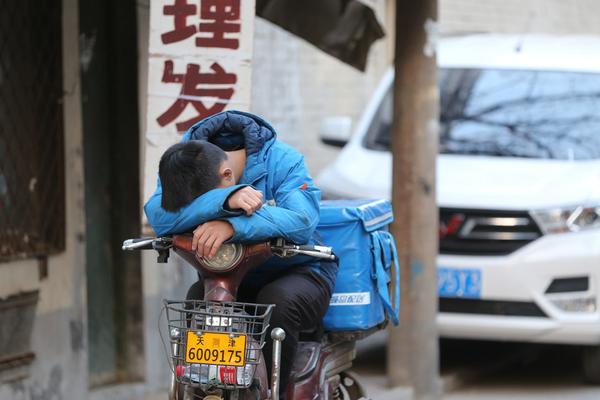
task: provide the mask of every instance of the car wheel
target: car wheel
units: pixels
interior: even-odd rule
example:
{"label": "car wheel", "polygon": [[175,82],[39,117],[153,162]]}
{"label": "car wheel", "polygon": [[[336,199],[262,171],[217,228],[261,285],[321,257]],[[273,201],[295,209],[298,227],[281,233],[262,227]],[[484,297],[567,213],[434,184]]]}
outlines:
{"label": "car wheel", "polygon": [[582,358],[582,362],[583,376],[585,381],[589,383],[599,385],[600,383],[600,345],[596,346],[583,347]]}

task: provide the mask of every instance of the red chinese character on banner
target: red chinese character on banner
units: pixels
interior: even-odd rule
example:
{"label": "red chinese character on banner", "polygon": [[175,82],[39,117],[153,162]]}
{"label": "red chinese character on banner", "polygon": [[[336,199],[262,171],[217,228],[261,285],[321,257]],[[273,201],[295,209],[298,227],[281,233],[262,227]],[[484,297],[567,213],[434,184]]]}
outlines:
{"label": "red chinese character on banner", "polygon": [[[162,82],[167,83],[181,83],[181,90],[177,100],[160,116],[156,119],[160,126],[164,126],[172,122],[180,116],[189,103],[199,112],[197,116],[185,121],[176,124],[177,130],[183,132],[190,128],[194,123],[208,116],[219,112],[223,110],[234,93],[234,88],[215,88],[197,87],[201,84],[210,85],[225,85],[229,84],[234,85],[237,81],[237,76],[231,73],[227,73],[219,64],[213,63],[210,68],[214,73],[200,73],[200,66],[196,64],[187,64],[186,74],[177,74],[173,73],[174,65],[172,60],[167,60],[164,64],[164,68]],[[203,103],[204,99],[200,97],[210,97],[215,98],[216,102],[211,106],[207,108]]]}
{"label": "red chinese character on banner", "polygon": [[174,0],[174,4],[170,5],[165,5],[163,8],[163,14],[167,16],[174,16],[174,29],[161,35],[162,44],[168,44],[184,40],[192,36],[196,33],[196,25],[187,25],[187,19],[188,17],[196,14],[197,10],[196,5],[187,3],[187,0]]}
{"label": "red chinese character on banner", "polygon": [[212,47],[234,49],[239,48],[239,40],[236,38],[225,38],[224,33],[240,33],[240,0],[201,0],[200,16],[201,20],[208,20],[212,22],[200,22],[198,32],[203,33],[209,33],[211,36],[206,36],[196,37],[196,46],[201,47]]}

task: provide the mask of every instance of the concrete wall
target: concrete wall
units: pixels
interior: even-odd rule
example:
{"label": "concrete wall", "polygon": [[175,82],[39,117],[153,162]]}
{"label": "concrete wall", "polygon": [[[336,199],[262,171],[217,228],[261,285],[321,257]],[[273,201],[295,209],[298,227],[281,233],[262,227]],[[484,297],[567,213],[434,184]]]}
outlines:
{"label": "concrete wall", "polygon": [[575,33],[600,34],[600,2],[592,0],[452,0],[440,0],[440,12],[441,32],[445,34],[454,34],[462,32],[498,32],[514,33],[529,32],[563,34]]}
{"label": "concrete wall", "polygon": [[37,261],[29,260],[0,264],[0,298],[22,291],[39,290],[40,295],[32,335],[32,349],[36,356],[29,369],[29,378],[0,386],[0,400],[18,400],[67,399],[84,398],[88,390],[85,317],[86,313],[83,184],[81,117],[79,83],[78,24],[77,0],[63,0],[63,48],[68,50],[63,55],[64,89],[64,118],[66,190],[66,252],[48,258],[48,276],[40,280]]}
{"label": "concrete wall", "polygon": [[[306,42],[292,35],[271,23],[260,18],[255,19],[255,42],[253,66],[251,111],[269,119],[278,132],[280,139],[292,145],[304,153],[310,170],[314,174],[321,169],[337,154],[338,150],[321,144],[318,137],[318,130],[322,119],[327,116],[340,115],[350,116],[356,121],[362,109],[372,93],[391,60],[390,48],[385,39],[377,41],[371,49],[367,68],[365,74],[322,52]],[[372,0],[371,2],[386,32],[385,20],[386,0]]]}

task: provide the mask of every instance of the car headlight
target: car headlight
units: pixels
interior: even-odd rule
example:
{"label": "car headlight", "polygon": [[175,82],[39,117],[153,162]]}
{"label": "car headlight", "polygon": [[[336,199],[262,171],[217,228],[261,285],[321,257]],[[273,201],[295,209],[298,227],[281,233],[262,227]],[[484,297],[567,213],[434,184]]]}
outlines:
{"label": "car headlight", "polygon": [[593,228],[600,228],[600,206],[580,206],[571,208],[533,211],[531,214],[542,231],[547,234],[552,233],[571,232],[575,232],[586,229]]}
{"label": "car headlight", "polygon": [[242,244],[237,243],[235,244],[231,243],[226,244],[222,244],[214,256],[209,258],[205,257],[202,258],[205,265],[211,270],[215,272],[222,272],[226,271],[236,264],[241,257],[243,252]]}

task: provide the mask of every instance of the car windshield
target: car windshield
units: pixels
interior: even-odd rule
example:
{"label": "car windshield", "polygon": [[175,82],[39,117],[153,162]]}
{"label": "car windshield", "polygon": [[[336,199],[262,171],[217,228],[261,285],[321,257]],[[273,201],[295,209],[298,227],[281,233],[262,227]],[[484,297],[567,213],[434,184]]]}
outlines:
{"label": "car windshield", "polygon": [[[481,69],[440,69],[439,79],[440,91],[440,153],[447,154],[478,155],[573,160],[600,159],[600,74],[567,72]],[[390,135],[392,120],[392,96],[390,90],[385,97],[367,134],[366,146],[373,149],[386,150],[390,148]]]}

